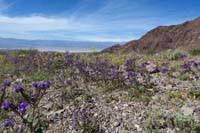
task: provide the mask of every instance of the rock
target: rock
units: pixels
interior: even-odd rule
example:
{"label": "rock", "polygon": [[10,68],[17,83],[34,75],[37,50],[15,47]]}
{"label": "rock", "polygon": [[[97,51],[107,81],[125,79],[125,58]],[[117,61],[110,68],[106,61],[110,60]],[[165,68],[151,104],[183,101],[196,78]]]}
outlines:
{"label": "rock", "polygon": [[137,132],[141,132],[142,130],[142,129],[138,124],[134,124],[134,125],[137,130]]}
{"label": "rock", "polygon": [[94,117],[97,117],[98,115],[98,113],[96,113],[95,112]]}
{"label": "rock", "polygon": [[169,128],[167,129],[167,133],[175,133],[175,130],[173,130]]}
{"label": "rock", "polygon": [[126,107],[130,106],[127,104],[122,105],[125,107]]}
{"label": "rock", "polygon": [[114,128],[115,127],[116,127],[120,126],[120,122],[116,121],[113,123]]}
{"label": "rock", "polygon": [[189,116],[190,114],[190,116],[193,115],[194,109],[194,107],[190,107],[184,106],[180,109],[183,111],[184,115],[185,115]]}
{"label": "rock", "polygon": [[154,100],[157,100],[158,98],[158,96],[156,95],[154,96],[152,96],[153,101]]}
{"label": "rock", "polygon": [[16,78],[16,82],[20,83],[24,81],[23,80],[22,78],[18,78],[17,80]]}
{"label": "rock", "polygon": [[148,62],[148,65],[145,66],[146,70],[151,73],[155,72],[157,70],[157,66],[153,63],[152,62]]}
{"label": "rock", "polygon": [[53,107],[53,103],[49,102],[51,103],[49,103],[42,107],[45,108],[43,109],[49,110]]}
{"label": "rock", "polygon": [[118,106],[114,106],[115,110],[118,110],[119,109]]}
{"label": "rock", "polygon": [[141,132],[142,130],[142,128],[137,128],[137,132]]}
{"label": "rock", "polygon": [[123,118],[127,118],[128,114],[124,112],[122,114]]}

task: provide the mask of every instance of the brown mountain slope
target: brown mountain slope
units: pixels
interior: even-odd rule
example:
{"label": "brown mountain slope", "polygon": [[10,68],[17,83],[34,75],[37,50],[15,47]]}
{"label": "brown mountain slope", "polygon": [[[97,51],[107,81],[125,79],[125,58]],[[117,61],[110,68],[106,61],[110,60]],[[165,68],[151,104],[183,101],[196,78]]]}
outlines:
{"label": "brown mountain slope", "polygon": [[[114,51],[112,52],[118,51],[124,53],[129,53],[133,51],[145,53],[150,52],[157,52],[168,49],[174,49],[179,48],[187,50],[187,49],[196,48],[200,48],[200,17],[196,19],[191,21],[188,21],[178,25],[166,26],[160,26],[150,31],[139,39],[140,40],[133,40],[122,46],[115,47],[115,49],[111,51]],[[109,50],[108,48],[107,51]]]}

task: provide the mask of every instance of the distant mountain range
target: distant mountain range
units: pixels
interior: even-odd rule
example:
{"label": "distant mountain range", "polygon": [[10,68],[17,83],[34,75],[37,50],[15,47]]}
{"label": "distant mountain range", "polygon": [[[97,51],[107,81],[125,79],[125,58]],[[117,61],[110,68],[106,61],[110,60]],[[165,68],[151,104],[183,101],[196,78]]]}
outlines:
{"label": "distant mountain range", "polygon": [[148,32],[138,40],[134,40],[129,42],[124,45],[115,45],[111,47],[105,49],[104,52],[114,52],[129,53],[134,51],[142,53],[153,52],[158,52],[163,50],[180,48],[186,50],[194,48],[200,48],[200,17],[190,21],[188,21],[178,25],[166,26],[160,26]]}
{"label": "distant mountain range", "polygon": [[22,39],[4,38],[0,38],[0,49],[36,49],[46,51],[90,51],[90,49],[94,49],[98,51],[99,51],[106,48],[111,46],[117,42],[99,42],[81,41],[74,41],[56,40],[30,40]]}

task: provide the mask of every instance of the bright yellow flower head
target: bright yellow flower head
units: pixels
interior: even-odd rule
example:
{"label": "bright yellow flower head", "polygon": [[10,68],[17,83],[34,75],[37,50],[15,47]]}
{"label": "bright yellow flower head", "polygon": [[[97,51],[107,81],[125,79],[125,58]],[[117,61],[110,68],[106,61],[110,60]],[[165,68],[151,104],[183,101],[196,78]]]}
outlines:
{"label": "bright yellow flower head", "polygon": [[18,56],[23,57],[27,56],[23,53]]}

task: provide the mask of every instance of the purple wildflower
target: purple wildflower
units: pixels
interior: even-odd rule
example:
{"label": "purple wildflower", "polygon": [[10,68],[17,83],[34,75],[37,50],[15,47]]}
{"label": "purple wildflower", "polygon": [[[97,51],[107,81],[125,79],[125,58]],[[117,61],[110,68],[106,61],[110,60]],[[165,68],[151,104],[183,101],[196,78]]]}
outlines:
{"label": "purple wildflower", "polygon": [[142,67],[147,67],[145,66],[150,65],[150,62],[144,62],[140,63],[141,68]]}
{"label": "purple wildflower", "polygon": [[18,56],[14,58],[13,63],[16,64],[19,62],[20,58]]}
{"label": "purple wildflower", "polygon": [[37,88],[38,86],[38,82],[33,82],[32,85],[33,87]]}
{"label": "purple wildflower", "polygon": [[43,84],[45,88],[46,89],[50,87],[50,82],[48,81],[44,82],[43,83]]}
{"label": "purple wildflower", "polygon": [[1,109],[5,109],[10,107],[12,104],[10,101],[4,101],[1,106]]}
{"label": "purple wildflower", "polygon": [[69,85],[72,84],[73,80],[71,79],[69,79],[65,81],[65,84]]}
{"label": "purple wildflower", "polygon": [[185,54],[180,54],[178,58],[179,59],[183,59],[187,58],[187,55]]}
{"label": "purple wildflower", "polygon": [[126,60],[124,65],[127,66],[131,65],[135,60],[136,59],[131,58],[127,60]]}
{"label": "purple wildflower", "polygon": [[164,74],[168,72],[169,70],[166,68],[162,68],[161,67],[160,72]]}
{"label": "purple wildflower", "polygon": [[86,114],[86,109],[82,109],[80,112],[81,116],[87,115]]}
{"label": "purple wildflower", "polygon": [[28,103],[26,102],[22,102],[17,106],[17,110],[20,112],[25,112],[26,111],[28,107]]}
{"label": "purple wildflower", "polygon": [[191,81],[195,79],[192,77],[189,78],[190,82]]}
{"label": "purple wildflower", "polygon": [[38,89],[46,89],[50,87],[50,82],[48,81],[44,82],[36,82],[32,83],[32,86]]}
{"label": "purple wildflower", "polygon": [[191,67],[192,65],[192,63],[184,63],[186,64],[182,64],[181,67],[182,69],[186,69]]}
{"label": "purple wildflower", "polygon": [[4,122],[4,127],[10,127],[14,126],[14,122],[10,119],[9,119],[5,121]]}
{"label": "purple wildflower", "polygon": [[196,67],[200,66],[200,61],[195,61],[194,60],[193,65]]}
{"label": "purple wildflower", "polygon": [[185,74],[187,71],[188,70],[182,69],[180,71],[181,74]]}
{"label": "purple wildflower", "polygon": [[137,76],[135,72],[131,71],[128,71],[128,77],[131,78],[136,77]]}
{"label": "purple wildflower", "polygon": [[18,92],[24,90],[22,86],[20,85],[16,85],[13,87],[13,91]]}
{"label": "purple wildflower", "polygon": [[7,80],[3,80],[5,81],[3,82],[5,86],[10,86],[11,84],[11,80],[9,79],[5,79]]}
{"label": "purple wildflower", "polygon": [[0,91],[4,91],[5,87],[1,86],[0,87]]}
{"label": "purple wildflower", "polygon": [[128,80],[130,79],[126,80],[125,84],[128,86],[132,85],[134,82],[133,80]]}

